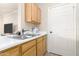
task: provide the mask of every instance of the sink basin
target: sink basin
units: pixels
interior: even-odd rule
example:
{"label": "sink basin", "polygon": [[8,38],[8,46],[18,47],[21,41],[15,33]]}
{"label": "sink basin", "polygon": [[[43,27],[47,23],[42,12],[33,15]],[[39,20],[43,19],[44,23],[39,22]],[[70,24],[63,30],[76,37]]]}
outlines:
{"label": "sink basin", "polygon": [[22,39],[26,39],[34,37],[33,35],[28,35],[26,34],[21,36]]}
{"label": "sink basin", "polygon": [[35,34],[25,34],[19,37],[22,39],[26,39],[31,38],[38,35]]}
{"label": "sink basin", "polygon": [[31,38],[40,34],[24,34],[19,36],[17,35],[9,35],[7,36],[8,38],[17,39],[21,40]]}
{"label": "sink basin", "polygon": [[28,35],[22,35],[20,36],[8,36],[8,38],[16,39],[20,40],[27,39],[32,37],[34,36]]}

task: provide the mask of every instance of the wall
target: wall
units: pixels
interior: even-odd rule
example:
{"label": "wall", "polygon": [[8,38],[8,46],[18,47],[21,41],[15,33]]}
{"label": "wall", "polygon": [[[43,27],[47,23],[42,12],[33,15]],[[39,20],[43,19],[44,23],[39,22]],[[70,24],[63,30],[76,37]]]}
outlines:
{"label": "wall", "polygon": [[[23,29],[28,29],[26,30],[33,28],[35,25],[27,23],[26,21],[25,23],[25,8],[23,3],[19,3],[18,6],[18,10],[15,10],[3,15],[2,14],[3,20],[3,24],[9,23],[13,23],[14,25],[14,32],[19,31],[21,31]],[[1,29],[3,30],[5,28]],[[0,31],[2,32],[4,31]],[[1,18],[1,17],[0,16],[0,18]]]}
{"label": "wall", "polygon": [[[18,29],[18,11],[16,10],[13,11],[3,15],[3,24],[12,23],[13,23],[13,28],[14,26],[13,32],[16,32]],[[4,27],[4,26],[3,25],[3,27]]]}
{"label": "wall", "polygon": [[39,26],[40,30],[43,31],[47,31],[47,28],[48,24],[47,26],[48,14],[48,8],[47,3],[39,3],[38,5],[41,9],[41,24]]}
{"label": "wall", "polygon": [[1,14],[0,17],[0,33],[3,33],[3,18]]}
{"label": "wall", "polygon": [[77,27],[77,33],[76,31],[77,35],[77,39],[76,46],[77,44],[76,48],[77,52],[76,50],[77,56],[79,56],[79,4],[77,4],[76,11],[76,18],[77,22],[76,20],[77,24],[76,23]]}

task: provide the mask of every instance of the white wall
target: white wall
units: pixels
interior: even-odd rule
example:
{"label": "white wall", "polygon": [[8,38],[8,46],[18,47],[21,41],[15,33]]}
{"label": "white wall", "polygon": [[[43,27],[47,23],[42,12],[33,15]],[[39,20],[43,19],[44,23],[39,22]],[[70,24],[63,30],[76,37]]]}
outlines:
{"label": "white wall", "polygon": [[3,33],[3,17],[4,16],[0,15],[0,33]]}
{"label": "white wall", "polygon": [[[16,10],[13,11],[3,15],[3,19],[1,20],[3,20],[3,24],[12,23],[13,23],[13,28],[14,26],[13,32],[17,31],[18,29],[18,11]],[[3,25],[3,27],[4,27],[4,26]],[[4,29],[3,28],[3,30],[4,30]]]}
{"label": "white wall", "polygon": [[77,54],[78,57],[79,55],[79,4],[77,4],[76,11],[76,18],[77,22],[76,20],[77,24],[76,23],[77,27],[77,33],[76,31],[77,35],[77,39],[76,46],[77,44],[76,48],[77,52],[76,50]]}
{"label": "white wall", "polygon": [[[19,3],[18,5],[18,9],[16,10],[14,10],[6,14],[2,15],[3,19],[1,20],[3,20],[3,24],[9,23],[13,23],[14,25],[14,32],[17,31],[21,31],[23,29],[28,29],[26,30],[33,28],[35,25],[25,22],[25,8],[23,3]],[[2,31],[4,29],[3,27]],[[38,27],[39,27],[39,26],[38,25]]]}
{"label": "white wall", "polygon": [[40,30],[43,31],[47,31],[47,27],[48,27],[47,23],[48,17],[48,5],[45,3],[40,3],[38,4],[41,10],[41,24],[39,26]]}

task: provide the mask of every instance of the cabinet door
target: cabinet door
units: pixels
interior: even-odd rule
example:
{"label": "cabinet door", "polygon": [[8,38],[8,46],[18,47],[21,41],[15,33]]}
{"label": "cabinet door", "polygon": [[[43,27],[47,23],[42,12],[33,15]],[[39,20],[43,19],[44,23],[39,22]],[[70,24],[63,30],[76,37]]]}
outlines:
{"label": "cabinet door", "polygon": [[36,46],[34,46],[31,48],[22,55],[24,56],[36,56]]}
{"label": "cabinet door", "polygon": [[16,56],[20,55],[19,51],[19,47],[14,47],[16,48],[12,48],[5,51],[2,51],[0,54],[0,56]]}
{"label": "cabinet door", "polygon": [[31,3],[27,3],[26,5],[25,3],[25,18],[26,22],[31,22],[32,20],[32,16],[31,15],[32,11],[31,7],[32,9],[32,4]]}
{"label": "cabinet door", "polygon": [[43,38],[43,55],[46,53],[47,49],[47,44],[46,39],[48,38],[44,37]]}
{"label": "cabinet door", "polygon": [[22,53],[24,53],[33,46],[37,45],[36,44],[36,40],[32,40],[32,41],[27,42],[23,44],[22,45]]}
{"label": "cabinet door", "polygon": [[37,20],[38,24],[40,24],[41,20],[41,10],[38,6],[38,22]]}
{"label": "cabinet door", "polygon": [[47,49],[47,47],[46,43],[47,45],[46,41],[47,37],[45,36],[38,38],[37,41],[37,56],[42,56],[46,53]]}
{"label": "cabinet door", "polygon": [[43,54],[43,50],[42,41],[38,43],[37,44],[37,56],[42,56]]}
{"label": "cabinet door", "polygon": [[42,42],[41,40],[41,42],[37,44],[37,56],[42,56],[43,54]]}
{"label": "cabinet door", "polygon": [[32,21],[33,23],[37,23],[38,15],[37,14],[38,10],[37,9],[37,5],[36,4],[32,4]]}

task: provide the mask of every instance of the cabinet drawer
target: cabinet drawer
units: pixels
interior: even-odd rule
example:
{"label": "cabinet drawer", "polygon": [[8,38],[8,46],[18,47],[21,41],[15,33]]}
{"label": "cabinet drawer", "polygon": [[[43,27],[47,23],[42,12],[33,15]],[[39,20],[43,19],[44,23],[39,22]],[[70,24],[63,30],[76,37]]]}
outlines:
{"label": "cabinet drawer", "polygon": [[5,51],[1,51],[0,56],[18,56],[20,54],[19,51],[19,47],[20,46],[9,49]]}
{"label": "cabinet drawer", "polygon": [[27,42],[23,44],[22,45],[22,53],[23,53],[29,49],[33,46],[36,45],[36,40],[32,40],[32,41]]}
{"label": "cabinet drawer", "polygon": [[36,46],[34,46],[31,48],[22,55],[24,56],[36,56]]}

